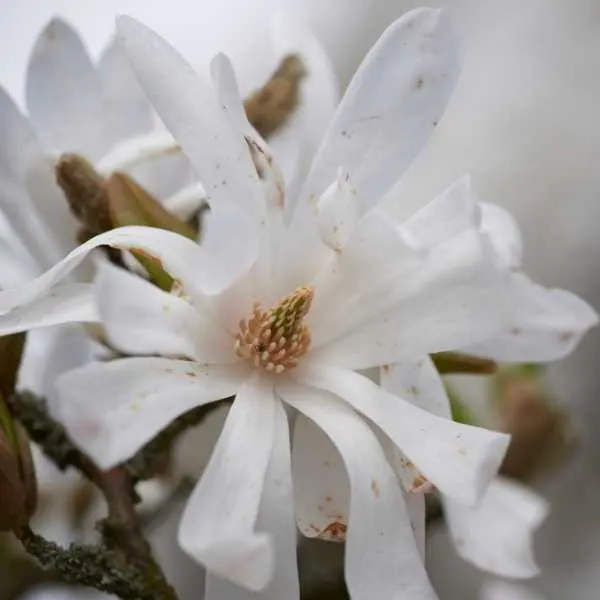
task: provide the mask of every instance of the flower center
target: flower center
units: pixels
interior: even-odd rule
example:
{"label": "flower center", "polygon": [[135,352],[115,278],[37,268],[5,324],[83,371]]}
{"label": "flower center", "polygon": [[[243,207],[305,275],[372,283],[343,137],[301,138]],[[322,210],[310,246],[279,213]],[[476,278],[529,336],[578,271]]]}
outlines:
{"label": "flower center", "polygon": [[252,360],[254,365],[275,373],[281,373],[287,369],[297,366],[299,358],[306,353],[311,341],[309,329],[302,321],[310,309],[314,293],[313,287],[300,287],[291,294],[282,299],[278,304],[267,310],[262,310],[259,304],[255,305],[252,314],[247,318],[241,320],[239,324],[240,329],[235,338],[235,346],[236,354],[241,358]]}

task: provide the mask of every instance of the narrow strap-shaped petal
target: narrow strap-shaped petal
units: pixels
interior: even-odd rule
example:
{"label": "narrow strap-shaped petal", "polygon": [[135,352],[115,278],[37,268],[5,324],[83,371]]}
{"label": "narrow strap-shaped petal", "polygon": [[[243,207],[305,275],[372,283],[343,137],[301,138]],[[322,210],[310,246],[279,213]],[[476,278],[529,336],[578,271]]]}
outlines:
{"label": "narrow strap-shaped petal", "polygon": [[17,238],[10,231],[6,231],[3,220],[0,224],[0,289],[18,285],[36,275],[36,264]]}
{"label": "narrow strap-shaped petal", "polygon": [[232,337],[215,322],[203,315],[184,299],[163,291],[154,285],[138,276],[104,261],[98,267],[98,273],[96,282],[98,307],[109,340],[118,349],[130,355],[157,355],[190,358],[203,363],[229,363],[237,361]]}
{"label": "narrow strap-shaped petal", "polygon": [[343,250],[355,229],[359,216],[359,201],[357,192],[350,180],[350,174],[340,170],[336,179],[319,199],[317,205],[317,217],[319,232],[324,243],[333,250],[339,253]]}
{"label": "narrow strap-shaped petal", "polygon": [[56,401],[56,381],[59,376],[94,360],[99,348],[97,341],[93,340],[83,326],[77,325],[59,327],[47,332],[49,334],[50,342],[48,347],[44,354],[44,359],[40,369],[41,373],[41,393],[47,398],[49,405],[53,406]]}
{"label": "narrow strap-shaped petal", "polygon": [[497,205],[485,203],[481,203],[481,229],[489,238],[497,254],[500,267],[513,270],[520,269],[522,261],[523,247],[521,233],[517,223],[510,213],[502,207]]}
{"label": "narrow strap-shaped petal", "polygon": [[52,150],[58,151],[79,152],[91,160],[99,158],[108,148],[103,98],[99,77],[78,34],[62,20],[55,18],[48,23],[37,39],[28,65],[26,95],[29,115],[43,142]]}
{"label": "narrow strap-shaped petal", "polygon": [[[425,356],[417,361],[406,360],[399,363],[387,365],[380,368],[380,384],[383,389],[398,397],[403,398],[422,409],[437,416],[448,419],[452,419],[449,399],[440,376],[429,356]],[[419,496],[431,486],[418,469],[397,447],[394,453],[393,465],[409,496]]]}
{"label": "narrow strap-shaped petal", "polygon": [[474,508],[469,508],[443,498],[444,508],[450,532],[456,548],[461,557],[483,570],[508,578],[532,578],[540,572],[533,554],[533,535],[548,514],[549,506],[544,499],[531,490],[515,482],[498,477],[492,483],[479,505]]}
{"label": "narrow strap-shaped petal", "polygon": [[93,249],[103,245],[108,245],[126,250],[133,249],[147,252],[160,260],[163,266],[170,274],[181,282],[186,293],[192,294],[197,292],[218,293],[230,283],[231,273],[226,274],[220,271],[221,266],[202,248],[187,238],[168,231],[146,227],[130,226],[115,229],[95,237],[78,247],[52,268],[39,277],[18,288],[0,292],[0,312],[9,314],[0,315],[0,328],[3,320],[10,317],[10,311],[33,301],[49,295],[49,291],[77,267]]}
{"label": "narrow strap-shaped petal", "polygon": [[449,241],[467,230],[474,230],[480,227],[482,209],[472,192],[470,176],[463,176],[452,184],[436,197],[407,218],[401,223],[400,228],[408,242],[418,248],[428,249]]}
{"label": "narrow strap-shaped petal", "polygon": [[104,49],[98,64],[98,71],[101,83],[107,122],[106,127],[110,129],[110,133],[115,142],[120,139],[138,135],[151,131],[154,125],[153,111],[147,98],[141,88],[124,53],[114,40]]}
{"label": "narrow strap-shaped petal", "polygon": [[406,14],[387,29],[366,57],[353,78],[343,98],[314,161],[312,169],[301,196],[305,200],[313,194],[319,196],[334,179],[337,168],[343,165],[352,175],[366,207],[373,206],[408,167],[422,148],[439,120],[454,86],[458,73],[458,60],[455,42],[447,17],[440,10],[416,9]]}
{"label": "narrow strap-shaped petal", "polygon": [[35,133],[27,118],[23,115],[6,91],[0,87],[0,162],[13,177],[20,179],[23,175],[31,155],[39,151]]}
{"label": "narrow strap-shaped petal", "polygon": [[212,60],[210,64],[210,72],[215,89],[215,93],[222,110],[227,117],[224,123],[236,137],[249,138],[262,146],[266,146],[264,141],[248,121],[231,61],[226,55],[219,53]]}
{"label": "narrow strap-shaped petal", "polygon": [[441,491],[459,502],[473,505],[478,501],[496,473],[505,454],[509,439],[507,435],[461,424],[431,414],[394,395],[388,393],[367,378],[348,370],[314,364],[299,367],[297,376],[304,384],[330,392],[338,396],[375,423],[433,484]]}
{"label": "narrow strap-shaped petal", "polygon": [[62,375],[57,381],[57,402],[51,407],[54,415],[63,423],[74,442],[92,457],[101,468],[109,468],[127,459],[173,420],[188,410],[235,394],[246,374],[245,369],[202,365],[193,362],[154,357],[120,359],[102,363],[91,363]]}
{"label": "narrow strap-shaped petal", "polygon": [[185,187],[181,188],[171,195],[161,201],[163,206],[173,214],[182,220],[188,221],[194,217],[202,206],[206,203],[206,193],[201,183],[195,182]]}
{"label": "narrow strap-shaped petal", "polygon": [[272,536],[275,553],[275,572],[272,580],[265,590],[257,593],[237,586],[214,575],[207,573],[205,600],[299,600],[299,585],[296,552],[296,529],[294,523],[294,510],[291,473],[289,428],[284,408],[279,402],[276,407],[274,442],[266,477],[257,520],[257,529],[264,531]]}
{"label": "narrow strap-shaped petal", "polygon": [[270,381],[255,374],[239,389],[209,463],[189,500],[179,528],[178,542],[190,556],[204,565],[209,572],[251,590],[259,591],[265,588],[273,577],[275,556],[271,538],[267,533],[255,530],[259,506],[274,440],[275,415],[276,401]]}
{"label": "narrow strap-shaped petal", "polygon": [[404,496],[413,532],[418,549],[422,559],[425,563],[426,543],[426,511],[425,494],[421,492],[405,492]]}
{"label": "narrow strap-shaped petal", "polygon": [[33,203],[22,181],[16,179],[10,174],[4,172],[0,165],[0,211],[6,219],[23,246],[35,261],[38,272],[50,267],[57,258],[58,249],[51,238],[50,233],[44,227],[38,216]]}
{"label": "narrow strap-shaped petal", "polygon": [[65,283],[54,287],[51,291],[17,307],[6,314],[0,316],[0,335],[5,335],[37,328],[70,323],[99,322],[100,318],[97,310],[94,287],[90,284],[74,283]]}
{"label": "narrow strap-shaped petal", "polygon": [[425,356],[416,361],[407,361],[383,366],[380,370],[380,382],[383,389],[396,396],[404,398],[413,404],[435,415],[449,419],[452,418],[449,399],[442,380],[433,362],[429,356]]}
{"label": "narrow strap-shaped petal", "polygon": [[255,270],[258,284],[263,289],[270,285],[272,278],[272,262],[281,244],[281,236],[285,234],[283,221],[285,186],[282,176],[270,150],[266,143],[248,122],[231,63],[225,55],[219,54],[211,61],[211,73],[219,102],[228,117],[227,121],[234,135],[245,139],[258,176],[262,199],[260,212],[265,214],[260,223],[260,237],[261,248],[257,266]]}
{"label": "narrow strap-shaped petal", "polygon": [[[429,253],[419,269],[412,269],[405,277],[383,282],[377,287],[359,290],[362,302],[355,301],[355,326],[346,319],[348,333],[323,345],[323,339],[314,342],[322,346],[317,349],[320,360],[356,369],[362,369],[401,361],[437,352],[455,350],[489,339],[505,328],[516,308],[514,295],[509,290],[509,273],[494,269],[490,262],[489,250],[477,231],[469,231],[450,242],[437,247]],[[340,319],[346,315],[340,311]]]}
{"label": "narrow strap-shaped petal", "polygon": [[[356,327],[370,316],[380,311],[382,306],[387,307],[394,304],[393,292],[410,293],[408,285],[428,266],[421,253],[410,247],[399,231],[395,222],[379,210],[373,210],[362,217],[354,226],[353,234],[341,250],[332,255],[327,263],[322,265],[319,273],[311,282],[317,291],[309,317],[313,334],[313,349]],[[332,319],[331,306],[336,306],[336,317]]]}
{"label": "narrow strap-shaped petal", "polygon": [[128,17],[119,17],[117,23],[117,35],[123,44],[139,81],[159,115],[189,157],[206,191],[212,207],[217,210],[221,204],[233,204],[254,218],[257,223],[260,218],[262,201],[256,171],[252,162],[246,141],[243,136],[235,133],[235,126],[230,125],[227,109],[220,105],[214,91],[203,82],[173,47],[148,28]]}
{"label": "narrow strap-shaped petal", "polygon": [[328,394],[300,387],[290,388],[283,395],[284,399],[325,431],[341,455],[349,477],[351,501],[345,552],[345,577],[352,600],[390,599],[433,600],[436,596],[429,582],[414,539],[410,521],[399,485],[372,430],[352,409],[336,401]]}
{"label": "narrow strap-shaped petal", "polygon": [[514,316],[500,334],[466,349],[470,353],[506,362],[547,362],[564,358],[575,349],[587,331],[598,324],[598,314],[592,307],[579,297],[566,290],[546,288],[535,283],[524,274],[514,273],[508,282],[508,291],[514,296],[515,304]]}
{"label": "narrow strap-shaped petal", "polygon": [[[308,418],[301,414],[296,417],[294,426],[292,460],[296,517],[299,529],[307,537],[316,537],[329,541],[345,541],[350,503],[350,490],[343,460],[338,451],[324,432]],[[321,395],[316,393],[314,401],[310,395],[313,390],[307,390],[306,402],[319,401]]]}

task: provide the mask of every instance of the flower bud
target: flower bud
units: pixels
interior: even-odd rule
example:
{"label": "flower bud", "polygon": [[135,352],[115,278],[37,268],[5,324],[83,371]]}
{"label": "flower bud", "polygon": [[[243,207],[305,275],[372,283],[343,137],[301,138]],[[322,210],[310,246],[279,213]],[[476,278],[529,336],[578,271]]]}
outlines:
{"label": "flower bud", "polygon": [[0,531],[6,531],[25,526],[35,511],[37,500],[37,486],[32,458],[28,439],[20,424],[14,421],[3,398],[0,396]]}
{"label": "flower bud", "polygon": [[16,334],[0,337],[0,394],[7,398],[14,392],[26,339],[26,333],[18,333]]}
{"label": "flower bud", "polygon": [[244,102],[245,109],[248,120],[260,134],[265,139],[277,131],[287,121],[298,105],[300,98],[300,83],[307,73],[305,68],[300,58],[294,55],[289,55],[284,58],[265,86],[251,94]]}
{"label": "flower bud", "polygon": [[496,379],[496,389],[500,419],[499,428],[512,436],[510,445],[501,469],[501,473],[527,483],[553,466],[564,457],[573,444],[573,438],[570,433],[568,416],[554,405],[543,388],[539,368],[529,368],[525,365],[501,372]]}
{"label": "flower bud", "polygon": [[[194,240],[196,239],[196,232],[194,228],[180,220],[168,211],[153,197],[130,177],[123,173],[115,173],[106,182],[106,188],[108,193],[110,218],[113,227],[132,225],[138,225],[154,227],[172,231]],[[163,268],[158,259],[138,250],[131,250],[132,254],[145,269],[153,283],[165,291],[170,291],[174,281]]]}
{"label": "flower bud", "polygon": [[197,236],[194,228],[179,219],[163,207],[161,203],[126,174],[117,172],[112,175],[106,182],[106,188],[108,195],[109,211],[112,227],[117,227],[129,225],[138,225],[154,227],[175,232],[195,241]]}
{"label": "flower bud", "polygon": [[62,189],[73,214],[84,228],[85,236],[90,237],[112,229],[108,207],[108,197],[102,177],[86,159],[76,154],[63,154],[59,159],[56,165],[55,170],[57,184]]}

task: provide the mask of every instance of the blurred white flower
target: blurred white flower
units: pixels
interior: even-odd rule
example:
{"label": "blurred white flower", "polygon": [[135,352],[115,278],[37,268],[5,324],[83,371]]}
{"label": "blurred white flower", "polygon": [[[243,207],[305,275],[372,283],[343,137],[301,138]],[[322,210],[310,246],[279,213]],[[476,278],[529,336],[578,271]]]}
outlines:
{"label": "blurred white flower", "polygon": [[[77,245],[78,226],[61,189],[56,184],[54,170],[58,156],[64,153],[77,153],[89,160],[102,172],[117,170],[129,170],[135,175],[141,175],[146,186],[163,198],[176,192],[178,187],[189,183],[190,171],[186,164],[177,169],[172,159],[168,163],[169,171],[162,172],[157,158],[173,153],[178,147],[170,135],[156,128],[152,110],[123,57],[119,56],[114,45],[109,46],[96,68],[92,63],[77,33],[61,20],[53,19],[39,37],[33,50],[27,73],[27,97],[28,119],[23,115],[5,92],[0,89],[0,208],[20,242],[1,256],[12,268],[16,262],[22,266],[24,280],[43,272]],[[31,257],[17,256],[25,250]],[[181,154],[178,161],[188,163]]]}
{"label": "blurred white flower", "polygon": [[533,535],[545,518],[549,509],[548,503],[529,488],[509,479],[498,477],[490,485],[480,504],[474,508],[461,505],[447,498],[443,498],[445,515],[453,542],[460,556],[483,570],[505,577],[519,579],[531,578],[539,574],[539,568],[533,554]]}

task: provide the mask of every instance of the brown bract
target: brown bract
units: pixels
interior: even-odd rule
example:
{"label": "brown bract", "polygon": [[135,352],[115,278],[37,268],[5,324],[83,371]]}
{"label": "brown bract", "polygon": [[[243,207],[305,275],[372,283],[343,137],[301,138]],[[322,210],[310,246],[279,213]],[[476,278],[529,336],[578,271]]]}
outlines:
{"label": "brown bract", "polygon": [[254,92],[245,100],[244,105],[248,120],[264,139],[270,136],[286,122],[293,113],[299,103],[300,95],[300,82],[307,73],[299,57],[291,55],[284,58],[265,86]]}

